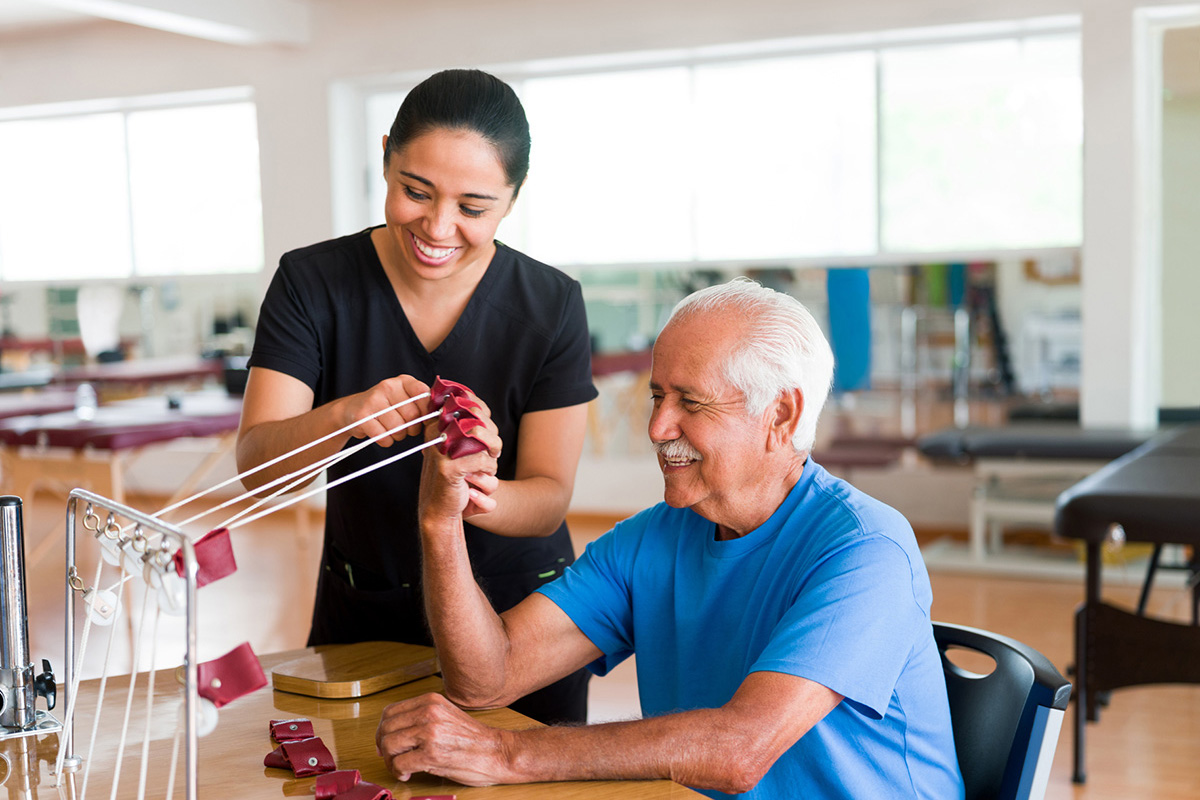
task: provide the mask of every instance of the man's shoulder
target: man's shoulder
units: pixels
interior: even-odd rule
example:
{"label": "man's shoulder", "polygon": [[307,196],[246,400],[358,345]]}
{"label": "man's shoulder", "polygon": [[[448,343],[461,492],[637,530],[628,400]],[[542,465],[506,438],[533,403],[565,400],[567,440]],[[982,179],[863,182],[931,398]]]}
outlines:
{"label": "man's shoulder", "polygon": [[673,508],[663,501],[634,514],[618,523],[605,535],[613,547],[642,549],[647,546],[674,547],[673,543],[686,533],[704,525],[711,525],[690,509],[682,508]]}
{"label": "man's shoulder", "polygon": [[791,524],[816,525],[858,534],[879,534],[888,538],[906,540],[912,537],[912,529],[906,518],[892,506],[862,491],[846,480],[833,475],[814,463],[815,470],[810,490],[803,499],[792,519]]}

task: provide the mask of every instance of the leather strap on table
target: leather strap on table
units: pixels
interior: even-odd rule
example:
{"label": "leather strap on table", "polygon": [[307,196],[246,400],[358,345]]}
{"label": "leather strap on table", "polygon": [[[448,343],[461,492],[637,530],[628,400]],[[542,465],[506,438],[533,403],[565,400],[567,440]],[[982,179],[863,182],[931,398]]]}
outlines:
{"label": "leather strap on table", "polygon": [[289,719],[287,720],[271,720],[269,724],[269,730],[271,737],[276,743],[280,743],[314,737],[315,733],[312,722],[307,719]]}
{"label": "leather strap on table", "polygon": [[388,789],[366,781],[361,781],[349,789],[336,795],[334,800],[394,800],[393,795]]}
{"label": "leather strap on table", "polygon": [[357,785],[361,780],[361,773],[357,770],[339,770],[319,775],[315,780],[315,795],[318,800],[329,800]]}
{"label": "leather strap on table", "polygon": [[296,777],[306,777],[334,771],[336,767],[333,756],[319,737],[283,743],[264,758],[264,767],[291,769]]}

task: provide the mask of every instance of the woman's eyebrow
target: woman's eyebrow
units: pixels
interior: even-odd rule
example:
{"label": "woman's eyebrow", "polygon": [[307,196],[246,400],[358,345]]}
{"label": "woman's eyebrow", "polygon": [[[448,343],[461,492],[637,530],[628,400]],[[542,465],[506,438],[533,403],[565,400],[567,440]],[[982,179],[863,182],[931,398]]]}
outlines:
{"label": "woman's eyebrow", "polygon": [[[436,188],[434,183],[428,179],[411,172],[400,170],[400,174],[431,188]],[[491,201],[496,201],[500,198],[482,193],[467,192],[463,194],[462,197]]]}

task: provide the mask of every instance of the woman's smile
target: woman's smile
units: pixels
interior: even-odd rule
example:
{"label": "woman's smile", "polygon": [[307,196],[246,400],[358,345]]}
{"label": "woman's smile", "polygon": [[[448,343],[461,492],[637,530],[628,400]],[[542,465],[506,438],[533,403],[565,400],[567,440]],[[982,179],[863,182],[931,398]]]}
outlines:
{"label": "woman's smile", "polygon": [[434,247],[409,231],[416,257],[423,263],[429,266],[440,266],[448,262],[459,249],[458,247]]}

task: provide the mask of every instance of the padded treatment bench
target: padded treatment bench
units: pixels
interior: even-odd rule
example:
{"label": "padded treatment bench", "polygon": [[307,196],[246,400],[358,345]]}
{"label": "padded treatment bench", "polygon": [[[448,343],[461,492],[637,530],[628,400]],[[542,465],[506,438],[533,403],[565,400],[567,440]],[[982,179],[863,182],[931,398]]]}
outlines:
{"label": "padded treatment bench", "polygon": [[[1085,782],[1085,723],[1098,720],[1100,696],[1120,687],[1158,683],[1200,683],[1200,588],[1195,581],[1200,564],[1200,425],[1168,430],[1071,487],[1059,497],[1055,524],[1058,535],[1083,540],[1086,553],[1085,601],[1076,613],[1076,689],[1074,781]],[[1124,541],[1152,543],[1154,547],[1136,613],[1105,603],[1101,597],[1102,547],[1118,529]],[[1193,581],[1191,625],[1151,618],[1144,612],[1164,544],[1191,547],[1187,568]]]}
{"label": "padded treatment bench", "polygon": [[1053,524],[1056,500],[1060,492],[1119,457],[1148,441],[1154,433],[1147,431],[1087,429],[1068,423],[1045,422],[1007,425],[1003,427],[974,427],[946,429],[920,438],[916,444],[921,454],[935,461],[951,461],[972,465],[975,477],[969,525],[969,547],[972,560],[982,561],[989,549],[999,550],[1004,523],[1040,524],[1049,527]]}

